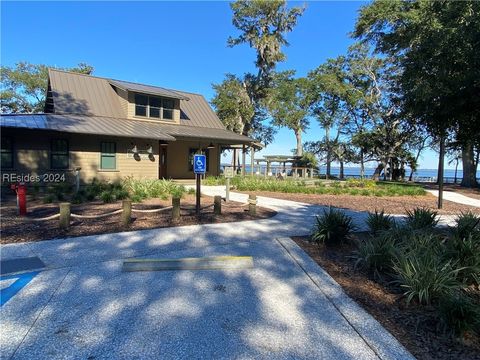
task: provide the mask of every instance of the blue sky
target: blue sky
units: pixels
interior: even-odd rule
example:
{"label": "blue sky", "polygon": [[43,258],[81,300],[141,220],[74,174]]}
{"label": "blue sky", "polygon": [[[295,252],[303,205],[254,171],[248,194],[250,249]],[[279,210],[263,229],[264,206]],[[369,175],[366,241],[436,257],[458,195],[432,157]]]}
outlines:
{"label": "blue sky", "polygon": [[[10,2],[1,1],[1,64],[9,66],[21,61],[47,64],[60,67],[71,67],[80,62],[85,62],[95,67],[95,75],[168,87],[181,90],[202,93],[209,101],[213,95],[211,84],[221,82],[225,73],[240,74],[254,70],[255,52],[246,45],[229,48],[226,44],[228,36],[237,34],[231,22],[231,12],[228,2]],[[347,34],[352,30],[359,8],[366,3],[351,1],[319,1],[306,3],[307,8],[294,31],[286,36],[291,45],[284,49],[288,60],[280,65],[279,69],[296,69],[298,75],[302,76],[329,58],[344,54],[352,41]],[[295,136],[287,129],[280,129],[273,142],[261,154],[288,154],[295,146]],[[324,135],[322,129],[312,120],[310,128],[304,136],[304,140],[318,140]],[[435,168],[437,163],[435,152],[425,152],[420,164],[422,168]],[[302,5],[299,1],[289,5]]]}

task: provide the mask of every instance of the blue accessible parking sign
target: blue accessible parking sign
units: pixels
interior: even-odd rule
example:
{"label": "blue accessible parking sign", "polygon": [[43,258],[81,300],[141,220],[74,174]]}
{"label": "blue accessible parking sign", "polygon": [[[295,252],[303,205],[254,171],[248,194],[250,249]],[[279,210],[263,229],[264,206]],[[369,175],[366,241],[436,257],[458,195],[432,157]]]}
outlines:
{"label": "blue accessible parking sign", "polygon": [[205,174],[206,170],[206,156],[204,155],[203,155],[198,154],[194,155],[194,173],[197,174]]}

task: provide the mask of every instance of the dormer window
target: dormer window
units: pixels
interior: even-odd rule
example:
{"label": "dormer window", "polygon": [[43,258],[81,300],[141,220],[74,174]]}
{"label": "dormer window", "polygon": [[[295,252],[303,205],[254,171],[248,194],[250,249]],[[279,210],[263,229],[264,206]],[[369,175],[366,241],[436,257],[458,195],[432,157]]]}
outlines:
{"label": "dormer window", "polygon": [[147,117],[152,118],[167,120],[173,120],[174,100],[170,99],[153,96],[149,96],[140,94],[135,94],[135,116]]}

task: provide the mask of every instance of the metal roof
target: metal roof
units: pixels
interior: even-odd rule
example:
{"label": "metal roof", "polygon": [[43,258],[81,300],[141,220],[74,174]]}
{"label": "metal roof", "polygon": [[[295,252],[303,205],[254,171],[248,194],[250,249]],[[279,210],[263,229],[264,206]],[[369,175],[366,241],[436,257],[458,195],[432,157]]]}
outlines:
{"label": "metal roof", "polygon": [[57,131],[72,133],[117,136],[122,137],[143,138],[173,141],[179,138],[188,140],[199,139],[210,141],[241,144],[244,143],[249,143],[253,140],[245,136],[234,133],[225,129],[218,129],[180,125],[173,125],[157,123],[146,121],[96,116],[74,115],[44,114],[27,114],[21,115],[17,114],[15,115],[0,115],[0,123],[1,127],[25,128],[30,129]]}
{"label": "metal roof", "polygon": [[112,86],[125,87],[141,92],[141,89],[155,89],[157,95],[162,90],[166,96],[180,99],[180,105],[181,115],[180,124],[197,127],[226,129],[203,95],[151,86],[110,79],[53,69],[49,69],[49,76],[54,104],[55,113],[68,114],[96,115],[101,116],[125,118],[127,116],[122,108],[118,95]]}
{"label": "metal roof", "polygon": [[24,115],[0,115],[0,123],[1,127],[25,128],[29,129],[58,131],[70,133],[104,135],[123,137],[154,139],[170,141],[174,141],[175,138],[163,132],[161,128],[157,124],[146,122],[128,120],[128,119],[95,116],[73,115],[43,114],[26,114]]}
{"label": "metal roof", "polygon": [[157,95],[177,99],[185,100],[189,101],[189,98],[175,91],[166,89],[161,87],[147,85],[111,79],[107,81],[112,85],[120,88],[124,90],[132,91],[141,93],[145,93],[151,95]]}

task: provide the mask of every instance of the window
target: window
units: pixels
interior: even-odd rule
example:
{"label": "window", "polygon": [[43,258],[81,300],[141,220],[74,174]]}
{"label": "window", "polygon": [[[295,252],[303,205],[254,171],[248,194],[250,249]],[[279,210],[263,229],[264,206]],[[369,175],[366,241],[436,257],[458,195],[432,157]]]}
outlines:
{"label": "window", "polygon": [[4,169],[9,169],[13,168],[13,139],[10,137],[6,136],[2,136],[1,139],[1,168]]}
{"label": "window", "polygon": [[101,151],[100,168],[103,169],[112,170],[116,169],[116,143],[114,142],[102,142],[101,145]]}
{"label": "window", "polygon": [[69,153],[68,140],[64,139],[54,139],[51,143],[51,169],[67,169],[69,166]]}
{"label": "window", "polygon": [[207,149],[204,151],[203,152],[198,149],[194,148],[190,148],[189,150],[188,161],[189,168],[188,169],[193,172],[194,169],[193,166],[194,155],[197,154],[205,154],[206,156],[206,170],[208,173],[209,169],[209,149]]}
{"label": "window", "polygon": [[147,116],[148,98],[148,96],[147,96],[136,94],[135,97],[135,115],[138,116]]}
{"label": "window", "polygon": [[167,99],[154,96],[150,96],[138,94],[135,94],[135,115],[138,116],[153,118],[169,120],[173,120],[174,100],[172,99]]}
{"label": "window", "polygon": [[170,99],[164,99],[162,100],[163,114],[163,119],[173,119],[173,115],[174,101]]}

